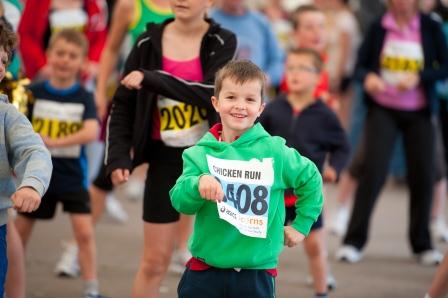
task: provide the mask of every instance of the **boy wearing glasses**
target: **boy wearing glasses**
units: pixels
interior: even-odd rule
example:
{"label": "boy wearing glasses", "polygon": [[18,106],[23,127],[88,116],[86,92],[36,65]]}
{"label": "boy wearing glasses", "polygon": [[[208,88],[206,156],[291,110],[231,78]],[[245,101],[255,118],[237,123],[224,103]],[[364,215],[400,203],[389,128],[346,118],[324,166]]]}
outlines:
{"label": "boy wearing glasses", "polygon": [[[324,181],[335,182],[339,173],[347,162],[349,151],[349,145],[344,131],[337,117],[328,106],[314,96],[314,91],[319,81],[323,64],[321,57],[314,49],[294,49],[288,53],[286,63],[286,79],[288,86],[288,93],[280,95],[266,107],[260,118],[260,122],[271,135],[285,137],[288,146],[297,150],[304,156],[313,161],[322,175]],[[327,297],[327,282],[328,268],[326,256],[326,246],[324,236],[322,213],[312,227],[309,236],[304,240],[305,249],[309,259],[310,272],[314,281],[314,287],[317,297]],[[285,224],[295,219],[294,205],[297,198],[291,191],[285,192],[286,220]],[[328,165],[323,167],[328,155]]]}

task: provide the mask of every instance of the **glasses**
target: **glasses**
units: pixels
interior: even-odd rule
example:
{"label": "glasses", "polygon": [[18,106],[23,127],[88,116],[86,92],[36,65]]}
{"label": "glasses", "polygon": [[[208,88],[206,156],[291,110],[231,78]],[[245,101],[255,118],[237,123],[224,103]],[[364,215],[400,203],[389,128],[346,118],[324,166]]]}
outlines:
{"label": "glasses", "polygon": [[308,73],[312,73],[316,74],[320,72],[315,68],[313,67],[309,67],[301,65],[299,66],[290,66],[286,67],[286,71],[289,72],[298,72],[302,73],[304,72]]}

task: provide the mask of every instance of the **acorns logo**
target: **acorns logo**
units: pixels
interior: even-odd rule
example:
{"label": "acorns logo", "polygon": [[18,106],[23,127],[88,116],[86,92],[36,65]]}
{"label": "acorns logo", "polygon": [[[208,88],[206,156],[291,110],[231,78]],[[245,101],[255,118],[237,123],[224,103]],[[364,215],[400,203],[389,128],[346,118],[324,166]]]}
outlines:
{"label": "acorns logo", "polygon": [[224,213],[226,209],[225,206],[223,206],[220,208],[220,212]]}

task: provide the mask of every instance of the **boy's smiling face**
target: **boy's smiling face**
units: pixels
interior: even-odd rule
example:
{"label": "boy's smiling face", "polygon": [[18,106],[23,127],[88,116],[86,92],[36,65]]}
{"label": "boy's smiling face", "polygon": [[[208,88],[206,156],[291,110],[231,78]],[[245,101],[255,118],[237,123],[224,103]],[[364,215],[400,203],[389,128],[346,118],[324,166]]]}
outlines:
{"label": "boy's smiling face", "polygon": [[0,81],[2,81],[6,73],[6,69],[8,64],[8,55],[6,51],[5,51],[3,47],[0,47]]}
{"label": "boy's smiling face", "polygon": [[230,77],[223,79],[221,90],[217,99],[214,95],[212,98],[212,103],[216,111],[219,113],[223,127],[223,135],[235,137],[240,135],[253,126],[255,121],[260,115],[264,108],[264,104],[262,103],[261,92],[262,84],[257,80],[251,80],[240,84],[236,82]]}

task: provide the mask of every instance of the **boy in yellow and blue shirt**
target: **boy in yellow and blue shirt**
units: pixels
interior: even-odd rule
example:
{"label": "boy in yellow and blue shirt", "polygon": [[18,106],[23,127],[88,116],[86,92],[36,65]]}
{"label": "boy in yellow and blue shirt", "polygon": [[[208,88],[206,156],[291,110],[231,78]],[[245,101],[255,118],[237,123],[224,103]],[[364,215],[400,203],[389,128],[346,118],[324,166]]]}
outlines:
{"label": "boy in yellow and blue shirt", "polygon": [[96,139],[99,125],[97,120],[95,106],[92,95],[79,84],[78,79],[80,71],[85,61],[87,52],[87,39],[80,33],[71,29],[64,29],[52,36],[47,54],[47,60],[52,72],[49,80],[35,84],[29,87],[35,97],[35,101],[30,107],[30,115],[34,130],[40,134],[44,142],[51,152],[54,168],[50,183],[49,189],[39,209],[29,214],[20,214],[16,220],[16,225],[23,242],[26,246],[36,219],[50,219],[54,216],[58,203],[62,203],[64,211],[70,213],[71,220],[79,250],[79,260],[82,270],[82,276],[84,280],[84,298],[101,298],[97,279],[96,256],[96,248],[91,213],[87,179],[87,161],[84,145]]}

